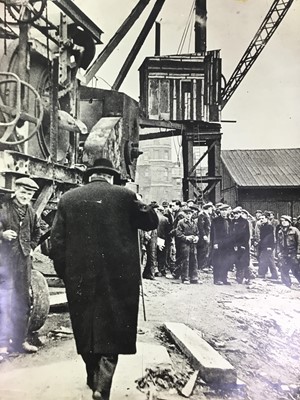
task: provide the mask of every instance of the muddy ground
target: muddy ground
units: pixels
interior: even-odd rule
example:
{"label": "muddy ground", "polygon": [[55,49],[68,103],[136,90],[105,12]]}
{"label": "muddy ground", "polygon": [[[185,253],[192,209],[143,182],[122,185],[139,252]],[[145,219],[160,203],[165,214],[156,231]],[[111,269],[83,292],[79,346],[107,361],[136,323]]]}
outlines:
{"label": "muddy ground", "polygon": [[[143,321],[143,312],[140,306],[138,341],[161,343],[167,348],[174,363],[174,369],[178,372],[182,371],[183,378],[192,372],[192,368],[161,329],[164,322],[181,322],[201,332],[202,336],[236,368],[239,379],[246,383],[246,388],[241,390],[224,390],[208,387],[199,380],[191,399],[236,399],[269,400],[300,399],[300,286],[294,281],[293,288],[289,289],[282,285],[269,280],[255,279],[251,285],[238,285],[234,279],[234,273],[230,273],[231,286],[217,286],[212,284],[212,272],[201,273],[202,285],[183,285],[177,280],[158,277],[155,281],[143,280],[147,321]],[[41,349],[37,355],[23,355],[12,357],[0,364],[0,372],[11,368],[28,366],[68,357],[68,352],[74,352],[73,346],[66,346],[66,341],[72,342],[71,327],[67,308],[52,309],[44,326],[38,333]],[[36,265],[39,269],[45,268],[39,259]]]}

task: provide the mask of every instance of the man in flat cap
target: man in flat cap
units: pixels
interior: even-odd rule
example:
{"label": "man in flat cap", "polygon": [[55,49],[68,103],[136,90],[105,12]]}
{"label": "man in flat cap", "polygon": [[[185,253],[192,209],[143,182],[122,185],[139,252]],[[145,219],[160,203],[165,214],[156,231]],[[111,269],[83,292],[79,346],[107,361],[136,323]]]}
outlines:
{"label": "man in flat cap", "polygon": [[181,277],[182,283],[187,284],[196,284],[200,283],[198,280],[197,256],[197,252],[196,245],[199,239],[198,234],[198,230],[196,222],[192,219],[193,211],[190,207],[186,206],[181,209],[184,214],[184,218],[178,222],[175,235],[178,241],[179,248],[181,259]]}
{"label": "man in flat cap", "polygon": [[258,275],[259,278],[265,278],[269,268],[272,279],[278,279],[278,273],[275,264],[274,254],[275,244],[275,240],[274,231],[273,227],[268,219],[269,214],[266,212],[260,216],[259,234],[258,251],[259,256],[258,260],[259,264]]}
{"label": "man in flat cap", "polygon": [[214,284],[219,285],[230,285],[227,279],[231,254],[230,237],[230,224],[228,218],[228,213],[229,205],[224,204],[219,207],[219,216],[218,216],[212,220],[210,233],[211,237],[211,241],[212,255],[211,260],[213,268],[213,276]]}
{"label": "man in flat cap", "polygon": [[138,228],[147,231],[156,229],[158,222],[157,214],[151,205],[148,206],[139,200],[134,192],[124,187],[113,185],[114,178],[118,179],[120,175],[109,159],[102,158],[95,161],[94,166],[87,169],[85,176],[86,185],[66,192],[61,198],[51,232],[51,254],[57,274],[64,280],[73,330],[78,352],[84,360],[87,373],[87,383],[93,392],[93,399],[109,400],[111,385],[119,354],[134,354],[136,350],[136,341],[140,275],[140,262],[138,238]]}
{"label": "man in flat cap", "polygon": [[35,181],[27,177],[23,177],[15,180],[15,190],[14,194],[7,196],[1,205],[0,212],[0,353],[2,353],[2,357],[11,350],[18,352],[36,352],[37,348],[27,342],[28,324],[31,304],[30,297],[31,267],[31,257],[32,253],[39,241],[41,234],[39,222],[35,212],[30,204],[35,192],[39,188]]}
{"label": "man in flat cap", "polygon": [[236,279],[239,284],[242,284],[245,278],[245,283],[250,283],[250,271],[249,267],[250,261],[250,229],[248,221],[241,216],[242,207],[238,206],[232,210],[233,215],[233,219],[231,225],[231,233],[232,243],[234,251],[235,264],[236,268]]}
{"label": "man in flat cap", "polygon": [[281,277],[282,282],[288,287],[291,287],[291,279],[289,273],[291,271],[300,284],[300,268],[299,264],[300,256],[300,233],[297,228],[292,226],[292,217],[283,214],[280,218],[280,224],[277,233],[276,243],[278,259],[279,265],[280,265]]}
{"label": "man in flat cap", "polygon": [[209,267],[209,255],[210,233],[211,225],[213,209],[213,203],[210,202],[203,205],[201,210],[198,215],[197,223],[199,234],[199,240],[197,244],[197,254],[198,270],[202,270]]}

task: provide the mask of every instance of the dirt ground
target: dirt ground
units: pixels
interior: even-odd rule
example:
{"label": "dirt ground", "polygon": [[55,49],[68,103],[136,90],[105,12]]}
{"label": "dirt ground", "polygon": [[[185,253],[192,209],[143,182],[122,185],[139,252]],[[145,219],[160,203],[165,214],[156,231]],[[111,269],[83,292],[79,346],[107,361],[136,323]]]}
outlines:
{"label": "dirt ground", "polygon": [[[300,399],[300,287],[294,280],[293,289],[288,289],[284,285],[267,280],[255,279],[251,285],[238,285],[234,279],[234,274],[230,273],[231,286],[217,286],[212,284],[212,273],[208,271],[200,276],[204,284],[198,285],[182,285],[180,281],[169,278],[158,278],[154,281],[143,280],[147,322],[143,320],[142,306],[140,307],[138,341],[160,343],[167,347],[176,371],[181,371],[185,375],[192,372],[185,358],[176,348],[161,328],[164,322],[181,322],[201,332],[203,337],[236,368],[239,377],[246,385],[246,389],[235,391],[209,387],[199,381],[191,399],[232,399],[271,400]],[[68,358],[68,352],[74,352],[73,346],[65,345],[65,341],[72,342],[71,327],[67,308],[52,310],[44,326],[38,333],[38,340],[42,346],[37,355],[21,355],[0,363],[0,372],[9,368],[24,367],[62,358],[62,348],[64,358]]]}

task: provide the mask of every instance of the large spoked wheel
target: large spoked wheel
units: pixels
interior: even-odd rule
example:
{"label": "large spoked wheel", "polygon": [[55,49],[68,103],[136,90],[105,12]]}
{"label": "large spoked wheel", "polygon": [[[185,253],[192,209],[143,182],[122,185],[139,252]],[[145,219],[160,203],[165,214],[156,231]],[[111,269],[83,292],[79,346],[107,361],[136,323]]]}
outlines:
{"label": "large spoked wheel", "polygon": [[[0,110],[2,118],[0,118],[0,126],[1,130],[0,143],[3,144],[12,146],[22,144],[32,138],[38,131],[41,125],[43,117],[43,106],[41,98],[38,92],[28,83],[19,79],[18,76],[12,73],[4,73],[0,72],[0,77],[4,77],[4,79],[0,81],[0,94],[4,93],[7,90],[9,85],[14,85],[15,97],[14,104],[3,104],[3,101],[0,101]],[[21,94],[23,90],[27,90],[28,94],[35,105],[35,110],[34,115],[23,110],[22,107]],[[16,128],[22,126],[25,122],[29,122],[30,126],[26,137],[20,138],[16,137]]]}
{"label": "large spoked wheel", "polygon": [[47,0],[5,0],[6,7],[9,13],[12,17],[15,20],[19,23],[32,23],[41,17],[43,13],[46,6]]}

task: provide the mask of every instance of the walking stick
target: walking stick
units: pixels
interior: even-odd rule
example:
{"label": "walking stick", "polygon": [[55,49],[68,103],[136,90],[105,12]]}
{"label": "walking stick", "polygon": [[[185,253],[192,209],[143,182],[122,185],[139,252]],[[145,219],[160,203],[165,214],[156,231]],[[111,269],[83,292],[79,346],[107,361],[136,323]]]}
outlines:
{"label": "walking stick", "polygon": [[145,303],[143,286],[142,273],[142,265],[141,260],[142,262],[141,255],[140,230],[138,230],[138,248],[139,256],[140,274],[140,286],[141,290],[142,302],[143,311],[144,321],[147,321],[146,314],[146,310]]}

